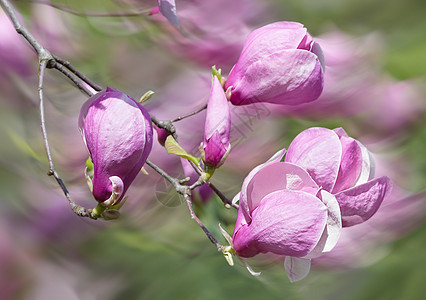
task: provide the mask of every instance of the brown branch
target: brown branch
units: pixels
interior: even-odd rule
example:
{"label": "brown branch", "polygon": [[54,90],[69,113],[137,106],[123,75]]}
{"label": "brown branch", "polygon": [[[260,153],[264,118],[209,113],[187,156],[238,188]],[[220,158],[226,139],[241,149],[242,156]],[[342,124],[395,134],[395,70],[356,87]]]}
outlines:
{"label": "brown branch", "polygon": [[207,104],[204,105],[204,106],[197,110],[188,114],[178,117],[172,120],[169,121],[171,122],[177,122],[186,118],[190,117],[199,113],[207,108]]}
{"label": "brown branch", "polygon": [[99,91],[103,90],[103,87],[102,87],[94,82],[89,78],[80,72],[71,65],[68,61],[64,60],[59,57],[55,55],[53,55],[53,56],[56,61],[57,62],[65,67],[69,70],[75,75],[94,89],[94,90]]}
{"label": "brown branch", "polygon": [[181,184],[179,179],[173,177],[168,174],[162,169],[149,160],[145,162],[155,171],[172,184],[177,192],[184,197],[190,212],[191,218],[195,220],[207,236],[212,243],[217,247],[218,251],[222,252],[225,247],[219,243],[216,238],[212,235],[195,213],[192,206],[191,191],[191,187],[195,188],[195,187],[199,185],[194,185],[190,187]]}
{"label": "brown branch", "polygon": [[50,149],[47,133],[45,122],[44,105],[44,96],[43,91],[44,75],[47,63],[49,63],[45,60],[41,60],[39,67],[39,82],[38,87],[40,103],[39,106],[40,111],[41,129],[44,143],[49,165],[49,170],[47,174],[50,176],[54,176],[55,179],[61,188],[73,211],[78,215],[82,217],[91,217],[89,210],[81,206],[75,204],[72,200],[70,196],[69,192],[64,183],[57,172],[54,165]]}
{"label": "brown branch", "polygon": [[39,103],[41,128],[45,149],[49,165],[48,175],[53,176],[62,190],[72,209],[76,214],[82,217],[93,217],[90,210],[87,209],[74,203],[71,198],[68,190],[55,168],[52,157],[47,134],[44,109],[44,96],[43,91],[45,68],[50,68],[57,67],[57,64],[54,58],[48,50],[43,47],[19,21],[15,13],[13,6],[6,0],[0,0],[0,4],[12,22],[17,32],[23,36],[37,52],[39,63],[39,77],[38,90],[40,102]]}

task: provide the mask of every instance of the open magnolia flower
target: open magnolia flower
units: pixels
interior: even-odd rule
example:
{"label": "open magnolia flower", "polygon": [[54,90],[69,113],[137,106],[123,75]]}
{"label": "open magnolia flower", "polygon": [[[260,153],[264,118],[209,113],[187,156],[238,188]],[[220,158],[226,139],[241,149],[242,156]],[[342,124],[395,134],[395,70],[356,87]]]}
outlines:
{"label": "open magnolia flower", "polygon": [[311,128],[299,134],[291,144],[283,162],[282,160],[285,150],[280,151],[268,161],[252,170],[244,181],[241,192],[234,198],[240,203],[236,224],[233,235],[233,247],[239,257],[252,257],[260,253],[271,253],[285,257],[284,265],[290,281],[296,281],[304,278],[310,270],[310,260],[330,251],[337,243],[343,226],[351,226],[365,221],[375,213],[383,200],[390,193],[391,183],[388,177],[382,177],[369,181],[372,165],[369,153],[359,142],[348,137],[342,129],[331,130],[323,128]]}
{"label": "open magnolia flower", "polygon": [[225,83],[225,88],[229,95],[229,100],[235,105],[246,105],[258,102],[265,102],[288,105],[295,105],[310,102],[318,98],[323,90],[323,76],[324,60],[320,46],[313,39],[302,24],[294,22],[276,22],[257,29],[247,37],[239,59],[231,71]]}
{"label": "open magnolia flower", "polygon": [[145,162],[152,148],[153,132],[151,119],[147,111],[137,102],[125,94],[113,88],[108,87],[105,91],[100,92],[91,97],[81,108],[79,119],[79,126],[90,155],[94,168],[92,183],[93,188],[92,193],[96,200],[106,207],[119,203]]}

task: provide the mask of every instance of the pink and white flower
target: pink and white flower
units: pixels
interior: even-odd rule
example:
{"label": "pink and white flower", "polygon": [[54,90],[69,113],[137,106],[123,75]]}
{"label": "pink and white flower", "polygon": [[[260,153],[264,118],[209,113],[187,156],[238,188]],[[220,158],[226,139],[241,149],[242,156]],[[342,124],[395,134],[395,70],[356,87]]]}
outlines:
{"label": "pink and white flower", "polygon": [[330,130],[323,128],[311,128],[298,135],[291,144],[283,161],[284,150],[279,152],[267,162],[255,168],[245,179],[241,191],[233,200],[239,200],[239,211],[233,235],[233,247],[239,257],[252,257],[261,253],[271,253],[285,257],[284,265],[290,281],[300,280],[308,274],[310,267],[310,259],[318,257],[332,250],[339,239],[342,227],[354,225],[366,221],[375,213],[385,197],[390,193],[392,185],[388,177],[373,178],[373,164],[367,150],[357,141],[347,136],[343,129]]}

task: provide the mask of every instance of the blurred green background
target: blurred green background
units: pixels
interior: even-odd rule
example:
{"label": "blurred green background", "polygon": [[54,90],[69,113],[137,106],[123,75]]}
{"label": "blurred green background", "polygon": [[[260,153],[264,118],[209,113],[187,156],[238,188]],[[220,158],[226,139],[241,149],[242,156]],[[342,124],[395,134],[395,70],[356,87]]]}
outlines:
{"label": "blurred green background", "polygon": [[[30,55],[32,76],[10,75],[8,81],[3,80],[0,107],[1,137],[0,152],[0,279],[0,298],[6,299],[297,299],[423,299],[426,295],[426,228],[421,220],[403,236],[386,245],[380,257],[374,263],[348,268],[318,267],[302,282],[290,284],[281,263],[254,262],[252,268],[262,271],[261,277],[252,277],[240,263],[231,268],[191,218],[183,201],[173,194],[166,201],[158,198],[158,179],[144,185],[145,177],[140,177],[131,189],[129,201],[123,209],[121,219],[110,222],[80,219],[72,213],[52,178],[46,177],[47,165],[38,122],[36,57]],[[55,10],[57,21],[48,23],[50,14],[43,15],[32,6],[47,7],[28,1],[14,1],[27,24],[42,36],[43,22],[51,24],[47,27],[53,33],[44,37],[52,43],[52,51],[69,60],[81,71],[102,85],[115,86],[137,98],[150,88],[161,94],[163,86],[181,74],[182,69],[199,71],[204,69],[191,62],[172,55],[165,46],[153,39],[161,30],[146,17],[101,17],[79,16]],[[273,1],[260,2],[269,8],[259,13],[257,26],[279,20],[303,22],[313,36],[324,34],[333,27],[357,37],[377,32],[384,41],[375,65],[397,80],[414,80],[422,87],[426,78],[426,2],[421,0],[353,0],[349,1],[327,0],[303,0]],[[96,206],[85,185],[83,165],[87,156],[77,128],[78,111],[86,98],[55,70],[48,70],[45,87],[47,99],[48,128],[56,164],[77,202],[88,207]],[[412,194],[425,190],[426,176],[426,124],[422,118],[389,143],[385,152],[400,153],[408,159],[397,162],[408,168],[410,176],[401,185]],[[231,233],[236,212],[224,208],[219,199],[213,197],[212,201],[197,210],[205,225],[225,244],[218,227],[219,222]],[[313,121],[288,118],[274,121],[275,126],[281,126],[278,145],[285,148],[300,131],[310,126],[343,127],[354,119],[344,118],[322,121]],[[248,170],[264,160],[267,154],[259,153],[257,160],[248,162],[245,169],[232,171],[232,162],[211,179],[232,199]],[[128,11],[128,6],[139,1],[74,1],[52,1],[83,13]],[[148,13],[151,3],[144,3],[143,10]],[[426,96],[423,92],[421,100],[425,104]]]}

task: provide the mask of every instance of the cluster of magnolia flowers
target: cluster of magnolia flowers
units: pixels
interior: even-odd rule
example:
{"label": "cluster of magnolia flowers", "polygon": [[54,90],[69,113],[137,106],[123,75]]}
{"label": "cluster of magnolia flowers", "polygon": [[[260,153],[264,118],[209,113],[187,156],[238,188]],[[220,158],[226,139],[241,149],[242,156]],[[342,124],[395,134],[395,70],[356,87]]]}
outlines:
{"label": "cluster of magnolia flowers", "polygon": [[[310,268],[310,260],[332,250],[339,239],[342,228],[356,225],[371,218],[391,189],[391,180],[386,177],[374,178],[374,164],[371,154],[360,142],[348,136],[343,129],[310,128],[299,134],[286,150],[280,150],[268,161],[252,170],[243,182],[241,190],[234,198],[233,203],[239,202],[238,216],[228,252],[245,259],[265,252],[284,257],[284,266],[290,281],[296,281],[306,277]],[[324,78],[324,58],[320,47],[301,24],[292,22],[277,22],[257,29],[248,36],[238,60],[226,78],[214,69],[204,129],[204,140],[200,142],[200,159],[198,165],[204,172],[204,180],[208,180],[223,163],[231,150],[230,135],[231,124],[230,105],[249,105],[260,102],[293,106],[314,101],[322,93]],[[147,160],[153,144],[153,125],[148,111],[138,102],[114,88],[108,88],[91,97],[81,108],[79,125],[92,162],[86,170],[86,175],[94,197],[104,209],[115,208],[122,201],[127,190]],[[159,138],[163,143],[169,133],[160,131]]]}

